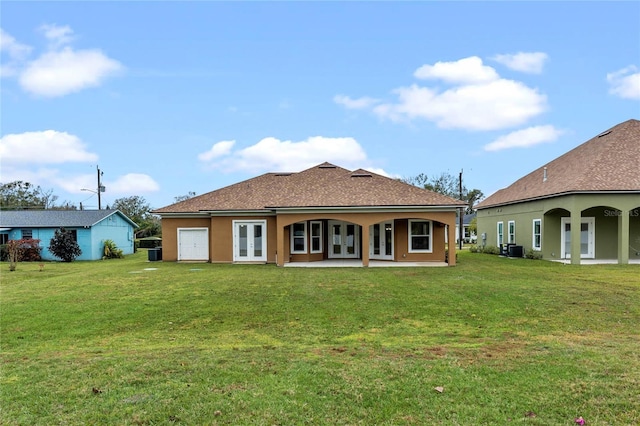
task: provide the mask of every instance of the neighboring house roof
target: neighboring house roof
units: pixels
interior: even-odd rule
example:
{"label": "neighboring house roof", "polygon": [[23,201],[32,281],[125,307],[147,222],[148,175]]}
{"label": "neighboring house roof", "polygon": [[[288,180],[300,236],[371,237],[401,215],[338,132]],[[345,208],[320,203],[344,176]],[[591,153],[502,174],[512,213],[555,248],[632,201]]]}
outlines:
{"label": "neighboring house roof", "polygon": [[476,218],[477,213],[473,213],[469,214],[465,214],[463,217],[463,225],[469,225],[474,218]]}
{"label": "neighboring house roof", "polygon": [[125,215],[117,209],[110,209],[108,210],[6,210],[0,211],[0,227],[5,228],[40,228],[81,227],[90,227],[100,222],[111,215],[118,214],[135,228],[139,227]]}
{"label": "neighboring house roof", "polygon": [[361,169],[350,171],[328,163],[324,163],[297,173],[269,173],[198,196],[154,211],[159,214],[178,213],[193,213],[210,211],[271,210],[281,208],[367,207],[383,206],[448,207],[465,207],[466,203],[443,195]]}
{"label": "neighboring house roof", "polygon": [[477,209],[573,193],[586,192],[640,192],[640,121],[632,119],[614,126],[520,179],[508,187],[498,191],[477,205]]}

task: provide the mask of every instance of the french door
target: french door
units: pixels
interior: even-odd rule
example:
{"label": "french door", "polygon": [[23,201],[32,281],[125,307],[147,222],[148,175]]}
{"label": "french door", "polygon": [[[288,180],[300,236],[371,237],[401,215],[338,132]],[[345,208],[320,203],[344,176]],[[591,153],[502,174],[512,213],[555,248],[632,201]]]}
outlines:
{"label": "french door", "polygon": [[[580,239],[580,258],[595,258],[595,234],[594,230],[595,226],[593,217],[582,217],[581,222],[579,235]],[[561,220],[562,231],[561,236],[561,258],[567,259],[571,258],[571,221],[569,217],[563,217]]]}
{"label": "french door", "polygon": [[266,221],[239,221],[233,221],[233,229],[234,253],[233,258],[234,262],[266,262],[266,244],[267,240],[266,235]]}
{"label": "french door", "polygon": [[328,223],[329,229],[329,249],[328,258],[359,258],[359,227],[358,225],[346,222],[330,220]]}
{"label": "french door", "polygon": [[369,230],[370,236],[369,240],[370,250],[370,259],[393,260],[393,222],[390,221],[372,225]]}

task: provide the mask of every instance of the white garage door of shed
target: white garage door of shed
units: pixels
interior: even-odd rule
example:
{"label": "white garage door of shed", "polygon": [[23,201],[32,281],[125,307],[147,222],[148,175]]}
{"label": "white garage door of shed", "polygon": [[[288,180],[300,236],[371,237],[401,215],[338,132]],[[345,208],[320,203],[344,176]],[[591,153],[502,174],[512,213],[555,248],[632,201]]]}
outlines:
{"label": "white garage door of shed", "polygon": [[208,229],[206,228],[178,228],[178,261],[209,261]]}

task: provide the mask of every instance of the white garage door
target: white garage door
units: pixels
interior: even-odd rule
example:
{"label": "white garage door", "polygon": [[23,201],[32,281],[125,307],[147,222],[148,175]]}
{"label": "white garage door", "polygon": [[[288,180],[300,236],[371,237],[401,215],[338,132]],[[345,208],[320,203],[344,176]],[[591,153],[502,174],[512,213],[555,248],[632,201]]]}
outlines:
{"label": "white garage door", "polygon": [[178,228],[178,261],[209,261],[208,228]]}

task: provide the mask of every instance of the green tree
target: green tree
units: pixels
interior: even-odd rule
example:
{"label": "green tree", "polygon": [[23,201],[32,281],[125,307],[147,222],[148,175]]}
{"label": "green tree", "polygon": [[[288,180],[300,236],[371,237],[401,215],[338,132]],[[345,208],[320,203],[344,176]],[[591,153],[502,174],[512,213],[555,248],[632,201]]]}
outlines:
{"label": "green tree", "polygon": [[55,231],[54,236],[51,240],[48,248],[51,253],[65,262],[71,262],[81,255],[82,252],[72,232],[67,230],[64,228],[60,228]]}
{"label": "green tree", "polygon": [[468,204],[466,211],[467,214],[473,213],[475,205],[485,197],[482,191],[478,189],[466,190],[466,188],[463,188],[463,200],[467,202]]}
{"label": "green tree", "polygon": [[39,186],[34,185],[28,182],[20,181],[14,181],[0,185],[0,208],[5,210],[38,209],[44,209],[51,208],[55,203],[58,197],[52,194],[52,190],[45,191]]}
{"label": "green tree", "polygon": [[190,191],[185,195],[183,195],[174,197],[174,202],[176,203],[184,201],[194,197],[196,194],[195,192],[191,191]]}
{"label": "green tree", "polygon": [[161,232],[160,219],[151,213],[152,209],[143,196],[132,196],[116,199],[111,207],[119,210],[123,213],[139,226],[136,231],[136,238],[158,235]]}
{"label": "green tree", "polygon": [[468,203],[466,214],[472,213],[475,205],[485,197],[481,190],[477,189],[468,190],[463,183],[462,192],[462,198],[460,195],[460,188],[459,177],[454,176],[446,172],[442,172],[441,174],[430,177],[426,174],[422,173],[416,176],[401,179],[403,182],[439,193],[455,199],[460,199]]}
{"label": "green tree", "polygon": [[157,236],[161,234],[161,222],[159,217],[154,215],[149,215],[143,222],[138,223],[139,227],[136,231],[136,237],[141,238],[153,236]]}
{"label": "green tree", "polygon": [[0,184],[0,209],[9,210],[38,209],[75,210],[78,208],[68,200],[57,205],[58,196],[53,194],[53,190],[44,190],[39,186],[23,181],[14,181],[4,184]]}
{"label": "green tree", "polygon": [[477,217],[474,217],[469,224],[469,231],[473,234],[477,235]]}
{"label": "green tree", "polygon": [[151,216],[151,211],[152,209],[143,196],[134,196],[119,198],[115,200],[111,207],[119,210],[139,226]]}

